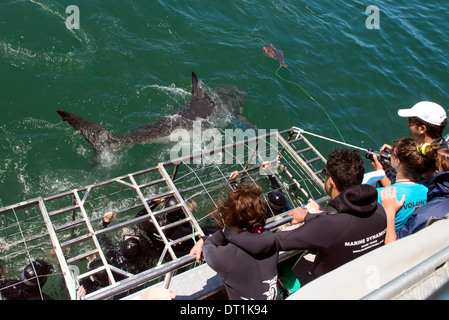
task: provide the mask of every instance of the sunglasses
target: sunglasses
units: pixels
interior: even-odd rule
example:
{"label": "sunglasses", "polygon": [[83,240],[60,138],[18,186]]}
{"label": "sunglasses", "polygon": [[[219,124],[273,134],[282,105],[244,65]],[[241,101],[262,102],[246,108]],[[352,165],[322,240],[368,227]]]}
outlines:
{"label": "sunglasses", "polygon": [[409,117],[407,123],[410,125],[417,124],[415,123],[413,118]]}
{"label": "sunglasses", "polygon": [[420,118],[415,117],[409,117],[407,123],[409,126],[412,125],[421,126],[425,124],[419,119]]}

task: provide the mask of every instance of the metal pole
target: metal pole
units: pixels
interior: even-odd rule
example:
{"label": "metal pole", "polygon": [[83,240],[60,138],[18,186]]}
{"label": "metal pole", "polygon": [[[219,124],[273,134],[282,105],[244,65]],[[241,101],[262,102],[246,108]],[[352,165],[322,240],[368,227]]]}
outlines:
{"label": "metal pole", "polygon": [[409,288],[437,270],[441,266],[449,261],[449,247],[447,247],[411,269],[403,274],[362,298],[364,300],[381,300],[392,299],[405,290]]}
{"label": "metal pole", "polygon": [[50,219],[46,207],[42,198],[39,198],[39,205],[42,216],[46,224],[47,229],[57,257],[61,268],[62,273],[64,277],[71,299],[74,300],[76,295],[76,288],[71,275],[71,271],[69,269],[65,259],[64,254],[59,244],[57,236]]}
{"label": "metal pole", "polygon": [[363,151],[368,152],[368,149],[363,148],[353,145],[336,140],[322,136],[318,135],[319,134],[312,133],[296,127],[292,127],[292,128],[298,135],[298,136],[304,133],[310,135],[326,140],[343,145],[353,148],[358,149]]}
{"label": "metal pole", "polygon": [[304,160],[299,157],[293,149],[285,140],[282,136],[278,135],[278,139],[279,141],[290,154],[292,157],[304,170],[313,180],[323,191],[325,190],[323,181],[320,179],[318,177],[310,168],[304,161]]}

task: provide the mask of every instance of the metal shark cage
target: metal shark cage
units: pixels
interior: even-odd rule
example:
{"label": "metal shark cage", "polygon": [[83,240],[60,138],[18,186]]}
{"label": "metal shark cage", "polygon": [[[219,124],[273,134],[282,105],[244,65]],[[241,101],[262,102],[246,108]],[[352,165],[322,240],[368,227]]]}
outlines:
{"label": "metal shark cage", "polygon": [[[51,261],[56,271],[49,276],[49,281],[59,283],[50,287],[64,287],[63,293],[46,292],[46,285],[40,290],[56,299],[116,299],[160,282],[166,287],[170,287],[170,281],[174,275],[197,266],[194,257],[187,255],[197,239],[204,234],[204,229],[215,224],[209,215],[215,210],[218,199],[226,190],[231,172],[239,171],[238,183],[256,182],[264,191],[265,198],[272,189],[265,172],[259,168],[266,159],[260,155],[272,152],[269,157],[272,165],[270,174],[276,178],[291,207],[303,205],[310,198],[322,203],[328,200],[324,190],[324,169],[326,160],[303,135],[292,129],[277,131],[246,138],[211,150],[161,163],[154,167],[132,173],[106,181],[44,198],[40,197],[5,207],[0,209],[0,256],[3,265],[12,259],[23,261],[23,266],[37,258],[43,258]],[[111,264],[106,249],[101,246],[101,237],[107,237],[119,244],[123,229],[136,228],[138,223],[151,220],[162,248],[151,260],[151,268],[136,274],[131,274]],[[95,291],[84,295],[78,290],[83,281],[101,272],[107,275],[107,285]],[[287,211],[267,219],[267,227],[273,230],[291,222]],[[152,200],[174,196],[179,204],[167,208],[162,204],[152,210],[147,202]],[[179,209],[184,213],[180,218],[167,224],[161,224],[158,218]],[[88,270],[86,259],[94,256],[101,259],[103,265],[93,270]],[[191,232],[176,239],[170,231],[186,224]],[[103,216],[110,211],[115,217],[107,227],[102,225]],[[146,209],[146,214],[136,217],[136,212]],[[14,270],[9,269],[8,277],[14,276]],[[21,270],[16,270],[18,278]]]}

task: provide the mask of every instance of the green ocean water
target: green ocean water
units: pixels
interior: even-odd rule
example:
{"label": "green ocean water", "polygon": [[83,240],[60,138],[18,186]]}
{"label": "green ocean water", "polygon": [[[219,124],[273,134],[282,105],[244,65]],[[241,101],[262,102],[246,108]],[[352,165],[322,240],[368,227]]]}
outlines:
{"label": "green ocean water", "polygon": [[[0,0],[0,208],[38,196],[47,196],[140,170],[169,159],[168,149],[171,145],[164,142],[140,145],[116,153],[99,167],[91,167],[93,152],[89,144],[66,123],[62,122],[55,110],[65,110],[100,124],[115,134],[123,134],[143,124],[154,121],[183,105],[191,99],[191,71],[195,72],[206,86],[235,85],[249,95],[242,114],[258,128],[283,129],[295,126],[341,141],[337,128],[347,142],[361,147],[378,149],[382,144],[409,135],[405,120],[397,117],[397,109],[410,107],[420,100],[430,100],[449,108],[449,2],[441,0],[429,1],[283,1],[279,0],[239,1],[193,1]],[[283,51],[288,68],[279,70],[279,75],[290,82],[283,81],[274,73],[280,65],[261,50],[266,41]],[[65,13],[68,5],[77,5],[80,13],[80,29],[67,29],[66,22],[72,13]],[[365,11],[370,4],[379,7],[379,29],[369,29],[365,23],[371,14]],[[319,139],[310,139],[325,156],[335,146]],[[291,82],[301,85],[315,100],[311,98]],[[315,101],[325,108],[335,125],[330,122],[325,113]]]}

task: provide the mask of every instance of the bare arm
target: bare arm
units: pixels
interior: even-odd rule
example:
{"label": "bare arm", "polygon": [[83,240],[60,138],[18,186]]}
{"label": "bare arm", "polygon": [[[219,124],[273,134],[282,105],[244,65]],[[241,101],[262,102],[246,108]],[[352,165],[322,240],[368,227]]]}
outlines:
{"label": "bare arm", "polygon": [[405,201],[405,194],[399,202],[397,199],[397,191],[395,187],[388,187],[381,191],[381,199],[382,205],[386,211],[387,219],[387,231],[385,241],[386,244],[394,242],[397,238],[395,227],[395,217],[397,212],[401,208]]}

